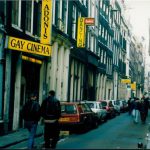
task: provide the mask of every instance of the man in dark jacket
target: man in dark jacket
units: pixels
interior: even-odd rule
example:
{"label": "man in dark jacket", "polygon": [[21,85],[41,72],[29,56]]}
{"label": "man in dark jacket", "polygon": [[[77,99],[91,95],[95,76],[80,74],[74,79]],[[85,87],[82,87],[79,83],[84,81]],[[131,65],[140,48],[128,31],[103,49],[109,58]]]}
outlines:
{"label": "man in dark jacket", "polygon": [[34,139],[36,132],[37,127],[39,119],[40,119],[40,106],[37,100],[37,95],[34,93],[32,93],[30,97],[30,100],[26,102],[24,106],[23,105],[22,116],[25,121],[25,126],[28,130],[29,132],[28,145],[28,149],[32,149],[34,145]]}
{"label": "man in dark jacket", "polygon": [[57,143],[59,139],[59,135],[60,131],[58,119],[60,118],[61,113],[61,109],[59,99],[58,101],[55,97],[55,90],[54,92],[53,90],[49,92],[49,96],[44,100],[41,106],[41,115],[44,119],[45,126],[44,129],[44,136],[45,144],[45,148],[55,148]]}

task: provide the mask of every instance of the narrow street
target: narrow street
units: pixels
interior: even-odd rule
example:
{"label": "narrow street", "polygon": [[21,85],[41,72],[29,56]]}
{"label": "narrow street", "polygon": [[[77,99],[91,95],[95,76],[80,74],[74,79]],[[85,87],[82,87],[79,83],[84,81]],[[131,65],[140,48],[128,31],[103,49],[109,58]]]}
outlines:
{"label": "narrow street", "polygon": [[[57,149],[136,149],[137,147],[137,142],[143,142],[144,146],[146,143],[146,133],[148,132],[148,128],[150,120],[150,118],[148,118],[147,122],[144,126],[140,121],[138,124],[134,124],[131,118],[132,117],[127,114],[129,113],[124,113],[110,120],[109,120],[105,123],[100,124],[98,128],[83,134],[74,134],[60,140],[57,145]],[[25,149],[27,144],[26,141],[10,147],[7,148],[11,149],[18,148]],[[36,138],[35,145],[40,149],[43,142],[43,137],[38,137],[40,138]]]}

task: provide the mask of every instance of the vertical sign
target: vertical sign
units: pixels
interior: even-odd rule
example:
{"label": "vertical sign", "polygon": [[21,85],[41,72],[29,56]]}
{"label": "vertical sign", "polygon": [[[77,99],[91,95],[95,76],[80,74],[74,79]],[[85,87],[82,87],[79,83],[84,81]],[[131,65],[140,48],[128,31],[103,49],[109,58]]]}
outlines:
{"label": "vertical sign", "polygon": [[136,91],[136,82],[135,82],[131,84],[131,89],[135,91]]}
{"label": "vertical sign", "polygon": [[52,0],[42,0],[42,10],[41,25],[41,43],[44,44],[51,44],[51,36],[52,20]]}
{"label": "vertical sign", "polygon": [[85,18],[81,17],[82,18],[78,18],[78,26],[77,39],[77,47],[81,47],[81,48],[85,47]]}

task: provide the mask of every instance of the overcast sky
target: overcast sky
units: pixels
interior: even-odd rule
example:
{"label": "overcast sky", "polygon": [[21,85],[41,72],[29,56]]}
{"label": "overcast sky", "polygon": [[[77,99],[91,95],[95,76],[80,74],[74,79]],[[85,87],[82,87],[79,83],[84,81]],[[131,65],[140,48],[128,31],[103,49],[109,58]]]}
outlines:
{"label": "overcast sky", "polygon": [[[148,19],[150,19],[150,0],[124,0],[126,5],[127,5],[126,10],[126,14],[127,12],[130,17],[130,21],[133,27],[133,30],[134,34],[141,37],[142,35],[145,38],[146,42],[146,53],[148,53],[149,37],[149,28]],[[149,55],[146,55],[146,64],[150,64],[150,59]],[[149,67],[148,71],[150,69]],[[150,65],[148,65],[149,66],[150,68]]]}
{"label": "overcast sky", "polygon": [[127,12],[130,16],[130,21],[133,26],[133,30],[135,34],[139,36],[144,36],[148,41],[149,36],[148,35],[149,29],[148,22],[148,18],[150,18],[150,0],[124,0],[127,5],[127,9],[126,10]]}

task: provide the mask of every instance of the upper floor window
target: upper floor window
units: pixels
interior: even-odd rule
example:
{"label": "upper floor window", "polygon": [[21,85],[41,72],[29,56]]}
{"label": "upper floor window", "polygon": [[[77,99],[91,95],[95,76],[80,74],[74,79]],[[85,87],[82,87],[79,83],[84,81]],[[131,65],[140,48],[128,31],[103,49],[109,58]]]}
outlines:
{"label": "upper floor window", "polygon": [[66,33],[67,33],[67,29],[68,15],[68,0],[59,0],[55,1],[55,23],[58,28],[62,31]]}
{"label": "upper floor window", "polygon": [[21,25],[21,1],[19,0],[14,0],[16,1],[12,1],[12,17],[11,15],[12,19],[12,24],[17,26],[18,27],[22,26]]}
{"label": "upper floor window", "polygon": [[93,17],[95,17],[95,12],[94,14],[95,10],[94,5],[94,1],[91,1],[91,17],[95,18]]}
{"label": "upper floor window", "polygon": [[25,27],[26,25],[26,31],[27,31],[32,34],[33,32],[33,15],[34,5],[34,1],[33,0],[31,1],[26,1],[26,22]]}
{"label": "upper floor window", "polygon": [[55,12],[56,6],[56,2],[57,1],[53,0],[53,14],[52,12],[53,18],[53,24],[55,24]]}
{"label": "upper floor window", "polygon": [[72,16],[72,38],[76,39],[76,18],[77,20],[76,13],[76,7],[77,6],[73,5]]}
{"label": "upper floor window", "polygon": [[68,0],[63,0],[62,3],[62,9],[63,7],[62,11],[62,15],[63,29],[65,30],[62,30],[66,33],[67,33],[67,29],[68,15]]}
{"label": "upper floor window", "polygon": [[41,10],[42,6],[41,3],[38,3],[38,15],[37,13],[38,17],[37,32],[37,35],[40,36],[41,34]]}

